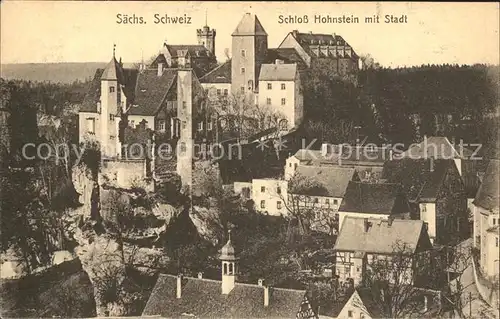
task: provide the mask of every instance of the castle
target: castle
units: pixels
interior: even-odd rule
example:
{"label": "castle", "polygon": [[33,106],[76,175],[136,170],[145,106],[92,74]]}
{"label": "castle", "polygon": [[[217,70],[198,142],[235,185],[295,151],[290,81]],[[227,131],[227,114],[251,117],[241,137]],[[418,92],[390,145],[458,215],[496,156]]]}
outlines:
{"label": "castle", "polygon": [[[139,125],[155,132],[156,143],[163,142],[179,148],[181,157],[176,156],[176,169],[186,183],[190,184],[192,172],[192,148],[195,141],[214,141],[218,138],[219,119],[209,106],[220,101],[220,97],[234,96],[236,100],[244,98],[252,104],[266,107],[282,114],[284,118],[279,124],[282,129],[289,130],[300,125],[303,117],[303,102],[302,83],[305,71],[327,67],[333,74],[346,75],[355,73],[358,69],[359,58],[349,44],[339,35],[290,32],[277,48],[268,48],[268,35],[257,16],[246,13],[232,34],[232,59],[218,65],[215,55],[216,31],[207,25],[197,30],[197,45],[176,45],[164,43],[158,56],[150,65],[141,64],[139,69],[124,68],[121,59],[117,61],[114,48],[112,58],[105,68],[97,70],[79,113],[79,132],[80,142],[87,140],[99,141],[103,157],[116,161],[122,161],[125,154],[123,134],[125,125],[135,129]],[[139,178],[145,169],[135,173]],[[154,171],[154,160],[149,170]]]}

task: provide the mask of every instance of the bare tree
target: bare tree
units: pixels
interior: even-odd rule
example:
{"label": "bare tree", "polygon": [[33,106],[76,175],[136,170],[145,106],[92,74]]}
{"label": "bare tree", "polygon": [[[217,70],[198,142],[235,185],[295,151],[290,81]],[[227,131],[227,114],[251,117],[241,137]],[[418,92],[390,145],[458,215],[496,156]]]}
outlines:
{"label": "bare tree", "polygon": [[269,105],[260,105],[256,103],[251,95],[241,94],[235,94],[229,93],[226,95],[221,94],[213,97],[209,97],[209,104],[210,108],[209,112],[215,116],[217,120],[217,130],[220,126],[221,133],[231,133],[241,140],[255,134],[271,128],[275,128],[279,130],[278,126],[282,120],[286,120],[286,116],[276,108]]}
{"label": "bare tree", "polygon": [[287,211],[291,217],[297,221],[302,234],[308,234],[312,229],[319,230],[326,230],[329,235],[333,235],[336,231],[338,227],[338,223],[334,208],[322,205],[317,198],[326,196],[328,193],[324,185],[307,176],[296,173],[288,180],[287,190],[287,194],[279,194],[284,204]]}
{"label": "bare tree", "polygon": [[392,246],[393,252],[389,255],[372,255],[368,259],[367,268],[363,275],[363,281],[362,285],[369,290],[374,301],[381,306],[385,316],[389,318],[405,318],[413,316],[420,316],[424,310],[424,296],[434,295],[439,293],[433,290],[419,287],[419,282],[428,282],[428,272],[436,269],[430,269],[429,261],[431,256],[430,251],[414,252],[412,247],[407,243],[398,240]]}

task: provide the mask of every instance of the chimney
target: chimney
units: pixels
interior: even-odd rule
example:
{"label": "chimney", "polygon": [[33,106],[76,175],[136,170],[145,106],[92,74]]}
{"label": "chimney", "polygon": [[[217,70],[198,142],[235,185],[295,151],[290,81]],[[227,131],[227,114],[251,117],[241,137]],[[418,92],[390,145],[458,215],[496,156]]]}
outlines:
{"label": "chimney", "polygon": [[367,232],[368,232],[368,231],[370,227],[370,221],[369,223],[368,218],[364,218],[364,231]]}
{"label": "chimney", "polygon": [[269,288],[268,286],[264,286],[264,305],[265,307],[269,306]]}
{"label": "chimney", "polygon": [[265,280],[263,279],[258,279],[258,286],[264,286]]}
{"label": "chimney", "polygon": [[202,272],[198,272],[198,279],[203,279],[203,273]]}
{"label": "chimney", "polygon": [[157,72],[158,77],[161,77],[163,73],[163,63],[158,63],[158,74]]}
{"label": "chimney", "polygon": [[177,289],[176,293],[177,299],[180,299],[182,295],[182,281],[183,277],[182,274],[179,274],[177,277]]}
{"label": "chimney", "polygon": [[428,311],[428,296],[426,295],[424,295],[424,307],[423,311],[426,312]]}

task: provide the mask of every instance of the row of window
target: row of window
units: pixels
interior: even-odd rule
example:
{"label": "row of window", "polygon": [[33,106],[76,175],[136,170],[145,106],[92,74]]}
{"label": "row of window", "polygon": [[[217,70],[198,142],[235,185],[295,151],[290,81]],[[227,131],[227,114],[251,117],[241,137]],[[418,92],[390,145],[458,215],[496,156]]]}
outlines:
{"label": "row of window", "polygon": [[[267,83],[267,88],[268,90],[272,90],[272,83]],[[286,89],[286,85],[285,83],[281,83],[281,90],[285,90]]]}
{"label": "row of window", "polygon": [[[276,190],[277,194],[281,194],[281,188],[279,185]],[[265,186],[261,186],[261,193],[262,193],[266,192],[266,188]]]}
{"label": "row of window", "polygon": [[[266,104],[269,105],[273,104],[272,103],[272,102],[271,98],[267,98],[266,100]],[[281,98],[281,105],[286,105],[286,100],[285,98]]]}
{"label": "row of window", "polygon": [[[165,131],[166,129],[166,121],[164,120],[158,120],[157,123],[157,130],[160,131]],[[208,121],[210,122],[207,122],[206,128],[209,132],[210,131],[213,129],[212,122]],[[202,131],[204,122],[198,122],[197,125],[197,129],[198,131]],[[186,124],[187,123],[183,122],[183,128],[185,128]],[[132,126],[134,126],[134,121],[130,121]]]}
{"label": "row of window", "polygon": [[[267,208],[266,207],[266,202],[265,200],[261,200],[260,204],[260,208],[263,209]],[[276,203],[276,207],[278,210],[282,209],[282,203],[281,201],[277,201]]]}

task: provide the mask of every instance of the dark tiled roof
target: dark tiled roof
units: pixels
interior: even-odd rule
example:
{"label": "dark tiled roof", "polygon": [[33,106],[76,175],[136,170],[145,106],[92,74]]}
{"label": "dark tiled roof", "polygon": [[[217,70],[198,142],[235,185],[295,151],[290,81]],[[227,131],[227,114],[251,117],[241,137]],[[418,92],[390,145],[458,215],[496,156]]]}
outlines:
{"label": "dark tiled roof", "polygon": [[500,161],[496,159],[492,159],[489,163],[485,174],[483,178],[482,183],[478,191],[474,201],[474,205],[479,206],[489,211],[497,210],[498,212],[499,206],[499,169]]}
{"label": "dark tiled roof", "polygon": [[299,55],[294,48],[278,48],[274,49],[268,49],[265,62],[268,63],[275,63],[276,60],[282,60],[286,63],[296,63],[300,70],[306,69],[307,65]]}
{"label": "dark tiled roof", "polygon": [[404,194],[401,192],[401,188],[399,184],[389,183],[367,183],[350,181],[348,185],[342,202],[339,211],[349,212],[374,213],[386,214],[407,212],[407,205]]}
{"label": "dark tiled roof", "polygon": [[240,21],[234,32],[233,31],[232,36],[237,36],[258,35],[262,35],[267,36],[267,34],[259,20],[255,14],[246,13]]}
{"label": "dark tiled roof", "polygon": [[339,152],[339,146],[334,145],[335,150],[323,156],[321,151],[319,150],[300,149],[293,155],[298,159],[316,165],[324,164],[345,165],[354,166],[358,165],[363,166],[383,166],[384,162],[390,159],[389,150],[378,147],[372,149],[364,147],[354,146],[348,149],[344,148],[341,156]]}
{"label": "dark tiled roof", "polygon": [[177,277],[172,275],[160,275],[142,314],[145,315],[159,315],[171,318],[189,314],[201,318],[267,318],[271,317],[278,318],[295,318],[305,296],[306,291],[275,288],[270,288],[269,306],[264,307],[264,288],[256,285],[236,283],[234,289],[227,295],[221,294],[221,281],[183,277],[181,299],[176,298]]}
{"label": "dark tiled roof", "polygon": [[163,70],[162,76],[158,76],[158,71],[155,69],[148,69],[138,74],[136,89],[135,87],[135,98],[134,103],[138,107],[131,107],[129,111],[129,115],[155,115],[164,101],[167,94],[177,78],[177,69],[167,69],[169,68]]}
{"label": "dark tiled roof", "polygon": [[184,57],[189,53],[189,54],[192,58],[201,57],[208,57],[212,54],[207,50],[205,46],[201,45],[171,45],[165,44],[166,49],[168,50],[173,58],[180,57],[179,53],[180,54]]}
{"label": "dark tiled roof", "polygon": [[337,166],[328,166],[322,167],[302,165],[297,167],[296,172],[299,176],[308,178],[321,184],[324,188],[326,192],[325,194],[318,194],[318,196],[325,196],[342,198],[345,195],[348,184],[354,177],[356,172],[354,168],[350,168]]}
{"label": "dark tiled roof", "polygon": [[105,69],[97,69],[95,73],[94,77],[90,84],[87,92],[82,103],[82,107],[80,108],[80,112],[97,112],[97,103],[100,99],[101,83],[101,76],[104,70]]}
{"label": "dark tiled roof", "polygon": [[[410,220],[394,219],[390,225],[388,220],[358,218],[354,217],[346,216],[343,221],[334,249],[340,251],[354,251],[386,254],[390,254],[394,252],[398,249],[408,249],[408,253],[412,253],[416,250],[424,225],[423,221],[419,220]],[[369,225],[368,230],[365,230],[365,222],[368,221]]]}
{"label": "dark tiled roof", "polygon": [[[338,35],[325,34],[307,33],[300,33],[295,31],[291,33],[295,38],[300,45],[311,55],[317,56],[312,53],[310,46],[324,45],[333,46],[347,47],[351,48],[352,57],[357,58],[357,55],[349,44],[344,40],[342,36]],[[326,57],[321,52],[319,57]]]}
{"label": "dark tiled roof", "polygon": [[231,60],[229,60],[222,64],[217,67],[202,77],[200,78],[200,82],[203,83],[231,83]]}
{"label": "dark tiled roof", "polygon": [[384,165],[383,178],[392,183],[402,183],[403,188],[407,195],[409,200],[413,201],[424,200],[435,200],[442,185],[445,176],[449,170],[457,170],[453,160],[441,160],[423,159],[419,160],[405,159],[399,160],[389,161]]}

